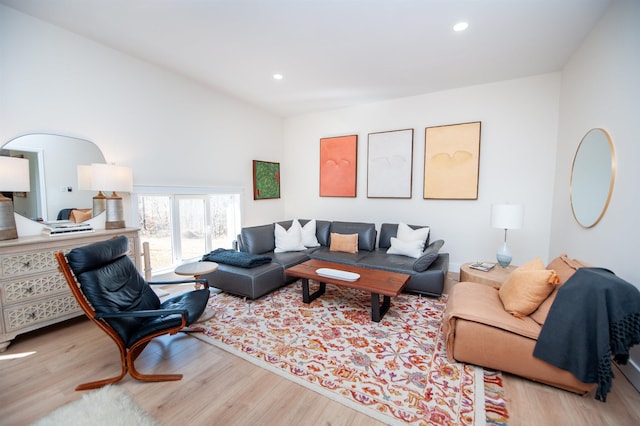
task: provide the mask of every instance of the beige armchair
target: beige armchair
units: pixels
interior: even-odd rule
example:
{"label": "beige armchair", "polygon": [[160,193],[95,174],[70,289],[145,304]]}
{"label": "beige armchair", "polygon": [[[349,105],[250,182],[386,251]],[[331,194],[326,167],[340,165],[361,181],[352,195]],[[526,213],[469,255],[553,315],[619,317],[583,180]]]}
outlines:
{"label": "beige armchair", "polygon": [[551,365],[533,356],[534,347],[558,288],[573,274],[577,268],[589,265],[563,255],[551,261],[547,268],[557,272],[560,283],[531,315],[517,317],[507,312],[499,296],[498,289],[482,284],[470,282],[463,282],[455,284],[450,291],[444,316],[444,330],[448,360],[473,364],[510,373],[583,395],[594,389],[596,385],[582,382],[569,372]]}

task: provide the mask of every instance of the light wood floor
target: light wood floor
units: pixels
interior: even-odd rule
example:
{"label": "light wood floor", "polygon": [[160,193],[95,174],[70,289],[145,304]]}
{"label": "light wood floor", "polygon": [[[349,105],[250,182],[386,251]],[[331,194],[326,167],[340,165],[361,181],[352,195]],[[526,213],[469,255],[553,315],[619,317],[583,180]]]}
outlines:
{"label": "light wood floor", "polygon": [[[139,383],[127,376],[120,384],[148,413],[166,425],[375,425],[379,423],[368,417],[188,335],[181,333],[154,340],[145,350],[136,364],[142,372],[184,373],[183,381],[158,383]],[[119,372],[119,357],[115,345],[104,333],[84,318],[78,318],[45,329],[19,336],[0,357],[0,425],[26,425],[67,403],[80,398],[83,392],[74,392],[76,384],[113,376]],[[606,403],[596,401],[592,396],[582,397],[505,374],[505,387],[511,425],[640,425],[640,395],[617,369],[613,387]]]}

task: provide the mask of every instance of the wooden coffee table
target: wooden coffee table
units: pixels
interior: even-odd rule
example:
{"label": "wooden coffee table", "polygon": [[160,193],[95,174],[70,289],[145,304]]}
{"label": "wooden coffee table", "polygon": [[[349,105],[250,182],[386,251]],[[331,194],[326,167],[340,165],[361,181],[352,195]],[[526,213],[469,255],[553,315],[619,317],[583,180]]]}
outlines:
{"label": "wooden coffee table", "polygon": [[[374,269],[365,268],[319,260],[310,260],[284,270],[287,275],[302,279],[303,303],[309,303],[326,292],[326,283],[366,291],[371,293],[371,320],[378,323],[390,307],[390,298],[398,296],[409,279],[410,275]],[[317,275],[316,270],[322,268],[327,268],[360,274],[360,278],[355,281],[350,281]],[[320,282],[320,288],[310,295],[309,279]],[[380,303],[380,295],[383,295],[383,304]]]}

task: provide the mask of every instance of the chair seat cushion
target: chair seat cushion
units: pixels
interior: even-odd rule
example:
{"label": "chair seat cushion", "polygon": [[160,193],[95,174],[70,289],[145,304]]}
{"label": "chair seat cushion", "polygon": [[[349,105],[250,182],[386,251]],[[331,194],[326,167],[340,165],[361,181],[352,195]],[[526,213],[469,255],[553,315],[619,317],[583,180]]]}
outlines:
{"label": "chair seat cushion", "polygon": [[160,309],[185,309],[188,311],[187,324],[188,326],[198,319],[206,307],[208,299],[210,294],[208,289],[199,289],[201,290],[190,291],[173,297],[165,301],[160,305]]}
{"label": "chair seat cushion", "polygon": [[[200,289],[175,296],[165,301],[160,305],[159,310],[166,309],[186,310],[187,314],[186,326],[190,325],[198,319],[205,310],[210,293],[208,289]],[[148,335],[174,327],[180,326],[182,319],[180,314],[172,314],[159,317],[151,317],[146,321],[133,333],[129,337],[126,343],[127,347],[131,347],[135,342]]]}

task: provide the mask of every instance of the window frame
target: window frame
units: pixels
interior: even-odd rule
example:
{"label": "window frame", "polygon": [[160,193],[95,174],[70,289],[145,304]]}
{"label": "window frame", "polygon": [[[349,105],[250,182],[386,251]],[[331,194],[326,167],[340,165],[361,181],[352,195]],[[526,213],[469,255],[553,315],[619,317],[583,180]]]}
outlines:
{"label": "window frame", "polygon": [[[153,274],[162,274],[173,271],[177,267],[183,264],[192,262],[197,259],[181,259],[182,255],[179,216],[179,203],[181,199],[205,199],[204,208],[205,219],[210,216],[210,205],[206,201],[211,195],[238,195],[239,210],[235,219],[237,224],[235,231],[239,232],[242,227],[244,216],[244,189],[232,187],[223,188],[219,187],[190,187],[168,186],[150,186],[134,185],[130,200],[131,212],[129,219],[130,223],[135,223],[138,229],[139,217],[138,205],[140,196],[167,196],[170,200],[172,218],[171,233],[172,265],[153,269]],[[211,250],[211,224],[205,224],[205,245],[207,250]]]}

